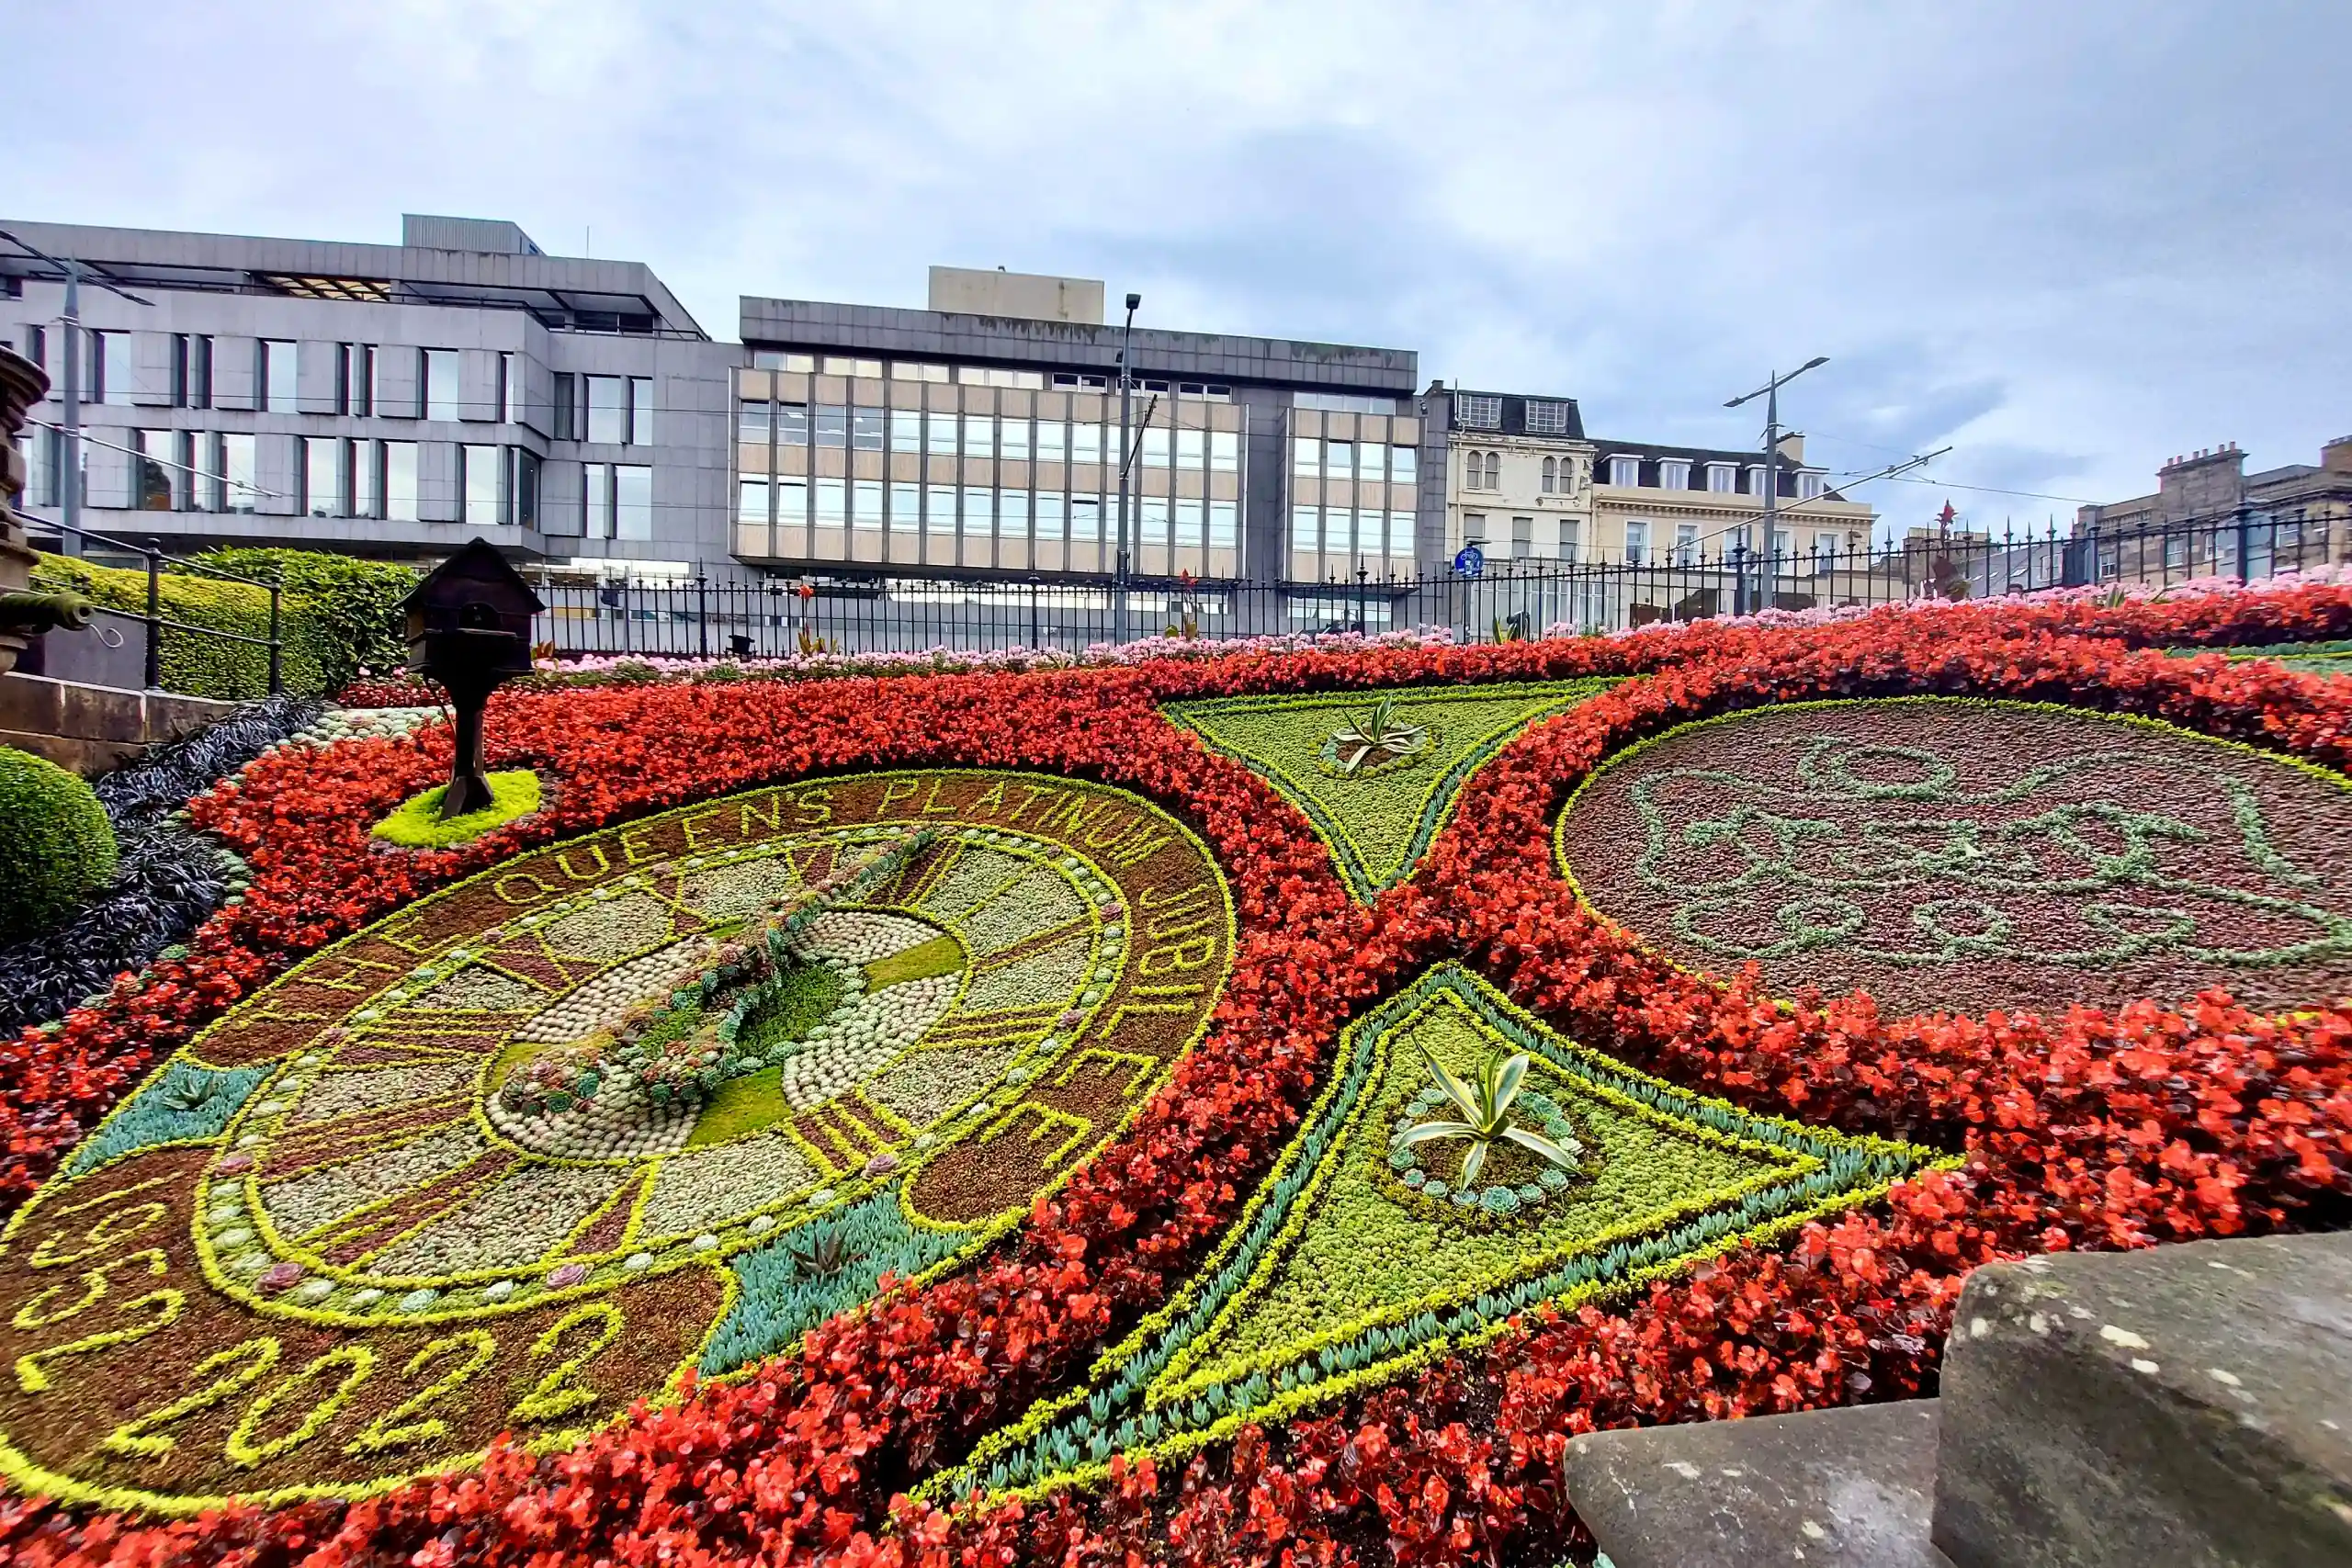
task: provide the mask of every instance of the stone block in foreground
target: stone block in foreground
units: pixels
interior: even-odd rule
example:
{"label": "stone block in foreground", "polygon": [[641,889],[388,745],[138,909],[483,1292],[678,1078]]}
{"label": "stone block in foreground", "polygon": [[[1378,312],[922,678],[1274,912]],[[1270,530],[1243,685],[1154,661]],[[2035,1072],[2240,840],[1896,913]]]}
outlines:
{"label": "stone block in foreground", "polygon": [[1807,1568],[1950,1568],[1928,1540],[1938,1442],[1937,1402],[1917,1401],[1776,1416],[1592,1433],[1572,1439],[1564,1462],[1567,1492],[1579,1516],[1616,1568],[1738,1568],[1801,1564]]}
{"label": "stone block in foreground", "polygon": [[2126,1254],[2054,1256],[1978,1269],[1962,1294],[1944,1361],[1933,1540],[1959,1568],[2260,1568],[2352,1562],[2352,1235],[2317,1235],[2186,1244]]}

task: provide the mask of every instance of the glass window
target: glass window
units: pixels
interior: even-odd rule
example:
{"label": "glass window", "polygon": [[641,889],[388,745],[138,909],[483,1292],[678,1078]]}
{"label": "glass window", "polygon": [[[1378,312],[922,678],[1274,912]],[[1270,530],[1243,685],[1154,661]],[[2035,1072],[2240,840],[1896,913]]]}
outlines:
{"label": "glass window", "polygon": [[1316,438],[1299,438],[1294,442],[1294,471],[1298,474],[1312,476],[1319,475],[1321,468],[1321,443]]}
{"label": "glass window", "polygon": [[1628,565],[1640,565],[1644,563],[1648,548],[1648,524],[1642,522],[1629,522],[1625,526],[1625,558]]}
{"label": "glass window", "polygon": [[1787,557],[1792,551],[1792,535],[1789,530],[1774,529],[1770,535],[1772,554],[1777,558]]}
{"label": "glass window", "polygon": [[773,440],[774,433],[773,405],[765,400],[740,400],[739,404],[739,424],[738,438],[740,442],[755,445],[767,445]]}
{"label": "glass window", "polygon": [[1478,394],[1459,394],[1455,405],[1460,423],[1466,428],[1500,429],[1503,400],[1498,395]]}
{"label": "glass window", "polygon": [[1825,476],[1817,472],[1801,471],[1797,477],[1797,495],[1799,499],[1816,499],[1823,493]]}
{"label": "glass window", "polygon": [[1840,546],[1840,537],[1836,532],[1815,532],[1814,538],[1814,550],[1817,557],[1827,557],[1838,552]]}
{"label": "glass window", "polygon": [[1140,502],[1136,542],[1165,546],[1170,542],[1170,503],[1166,497],[1142,497]]}
{"label": "glass window", "polygon": [[96,372],[96,401],[129,406],[135,382],[131,335],[127,333],[112,332],[92,334],[95,340],[90,358]]}
{"label": "glass window", "polygon": [[1560,525],[1560,557],[1564,561],[1574,563],[1580,558],[1580,523],[1576,520],[1563,520]]}
{"label": "glass window", "polygon": [[951,487],[937,487],[927,490],[924,498],[925,531],[932,536],[952,538],[956,532],[956,492]]}
{"label": "glass window", "polygon": [[1489,452],[1485,455],[1484,488],[1491,491],[1499,490],[1499,453]]}
{"label": "glass window", "polygon": [[1515,516],[1511,519],[1512,537],[1512,558],[1524,558],[1532,555],[1533,518],[1526,516]]}
{"label": "glass window", "polygon": [[1566,434],[1567,428],[1567,404],[1560,401],[1528,400],[1525,404],[1525,423],[1528,433],[1537,434]]}
{"label": "glass window", "polygon": [[935,455],[953,455],[956,449],[956,416],[952,412],[934,411],[927,415],[927,452]]}
{"label": "glass window", "polygon": [[137,491],[130,504],[140,510],[174,511],[177,469],[176,434],[169,431],[148,431],[134,433],[141,456],[138,461]]}
{"label": "glass window", "polygon": [[889,527],[894,532],[917,532],[920,528],[921,492],[914,485],[901,484],[892,486],[889,495]]}
{"label": "glass window", "polygon": [[848,435],[848,408],[844,405],[817,405],[815,412],[815,443],[819,447],[846,447]]}
{"label": "glass window", "polygon": [[385,442],[383,446],[384,468],[383,496],[383,516],[389,520],[415,522],[418,518],[418,444],[410,442]]}
{"label": "glass window", "polygon": [[1206,466],[1206,431],[1183,429],[1176,432],[1176,467],[1190,469],[1198,469]]}
{"label": "glass window", "polygon": [[1341,479],[1352,477],[1355,447],[1352,442],[1333,440],[1326,443],[1327,472],[1333,478]]}
{"label": "glass window", "polygon": [[779,525],[805,525],[808,517],[808,495],[805,479],[779,479],[776,482],[777,522]]}
{"label": "glass window", "polygon": [[498,374],[497,389],[500,423],[516,423],[520,389],[514,366],[514,355],[510,352],[500,352],[498,358]]}
{"label": "glass window", "polygon": [[256,438],[253,434],[231,433],[222,435],[222,475],[224,490],[223,510],[231,513],[252,513],[256,510]]}
{"label": "glass window", "polygon": [[627,383],[625,378],[606,376],[586,376],[587,413],[585,440],[597,444],[626,445],[628,436]]}
{"label": "glass window", "polygon": [[651,378],[628,378],[629,418],[628,445],[650,446],[654,442],[654,412]]}
{"label": "glass window", "polygon": [[1556,487],[1556,459],[1547,457],[1543,459],[1540,487],[1542,493],[1555,493]]}
{"label": "glass window", "polygon": [[1238,433],[1227,431],[1211,431],[1209,434],[1209,468],[1216,471],[1237,471],[1238,465]]}
{"label": "glass window", "polygon": [[1025,460],[1029,457],[1031,423],[1028,420],[1015,418],[1000,421],[1001,457],[1009,460]]}
{"label": "glass window", "polygon": [[852,446],[858,450],[881,451],[885,446],[885,414],[882,409],[859,407],[854,409],[852,414]]}
{"label": "glass window", "polygon": [[349,442],[346,459],[351,478],[352,516],[371,519],[381,514],[379,453],[376,443],[365,439]]}
{"label": "glass window", "polygon": [[1200,547],[1204,542],[1204,502],[1196,499],[1179,498],[1175,502],[1174,522],[1174,544],[1179,547]]}
{"label": "glass window", "polygon": [[997,515],[999,531],[1003,536],[1016,538],[1027,536],[1029,523],[1030,491],[1024,489],[1002,491],[999,496]]}
{"label": "glass window", "polygon": [[1736,491],[1736,471],[1731,464],[1710,464],[1707,470],[1708,491],[1714,493],[1731,493]]}
{"label": "glass window", "polygon": [[372,413],[375,349],[368,344],[344,344],[341,351],[338,395],[342,407],[354,416],[366,417]]}
{"label": "glass window", "polygon": [[653,537],[652,468],[640,465],[614,465],[613,537],[625,540],[650,540]]}
{"label": "glass window", "polygon": [[1101,504],[1098,497],[1078,496],[1070,498],[1069,516],[1069,539],[1074,542],[1094,543],[1102,538]]}
{"label": "glass window", "polygon": [[1102,458],[1104,427],[1099,423],[1084,423],[1072,425],[1070,460],[1079,463],[1099,463]]}
{"label": "glass window", "polygon": [[737,520],[739,525],[763,526],[770,521],[770,509],[773,495],[771,483],[765,479],[741,479],[738,485],[738,501]]}
{"label": "glass window", "polygon": [[[188,334],[183,338],[186,347],[180,367],[179,400],[184,407],[208,408],[212,406],[214,338],[207,334]],[[370,347],[365,349],[370,381],[362,387],[360,395],[365,398],[372,385],[372,374],[375,350]],[[372,411],[364,407],[357,411],[363,414]]]}
{"label": "glass window", "polygon": [[495,526],[504,522],[500,509],[501,448],[491,445],[465,445],[461,449],[464,524],[474,527]]}
{"label": "glass window", "polygon": [[967,413],[964,418],[962,449],[965,456],[985,457],[992,455],[995,420],[991,416]]}
{"label": "glass window", "polygon": [[314,517],[333,517],[342,514],[342,483],[339,470],[342,441],[329,437],[307,437],[302,439],[301,505],[305,514]]}
{"label": "glass window", "polygon": [[1321,549],[1321,508],[1310,505],[1293,506],[1291,517],[1292,547],[1295,552],[1311,553]]}
{"label": "glass window", "polygon": [[854,525],[861,528],[879,529],[882,525],[883,486],[879,479],[854,479],[852,495]]}
{"label": "glass window", "polygon": [[1142,432],[1143,461],[1146,467],[1165,468],[1170,466],[1170,433],[1167,428],[1156,425],[1148,427]]}
{"label": "glass window", "polygon": [[610,463],[583,463],[583,533],[587,537],[610,539],[614,536],[612,467]]}
{"label": "glass window", "polygon": [[1068,426],[1061,421],[1042,422],[1037,425],[1035,434],[1035,457],[1041,461],[1058,461],[1066,459]]}
{"label": "glass window", "polygon": [[1410,482],[1415,481],[1417,466],[1417,448],[1408,445],[1394,445],[1389,451],[1391,482]]}
{"label": "glass window", "polygon": [[[296,344],[289,341],[264,340],[261,345],[265,411],[272,412],[297,412]],[[114,400],[109,386],[109,401]]]}
{"label": "glass window", "polygon": [[1040,540],[1060,540],[1065,536],[1066,518],[1065,497],[1058,492],[1040,491],[1035,497],[1035,533]]}
{"label": "glass window", "polygon": [[963,514],[963,534],[968,537],[983,537],[993,532],[993,496],[988,489],[968,486],[962,491]]}
{"label": "glass window", "polygon": [[1635,488],[1639,482],[1639,457],[1628,456],[1614,456],[1610,458],[1610,485],[1621,488]]}
{"label": "glass window", "polygon": [[1688,460],[1661,460],[1659,467],[1660,488],[1673,490],[1689,490],[1690,465]]}
{"label": "glass window", "polygon": [[1357,477],[1363,480],[1377,482],[1383,479],[1383,461],[1385,456],[1385,444],[1374,443],[1359,444]]}
{"label": "glass window", "polygon": [[1212,501],[1208,507],[1209,546],[1213,548],[1234,548],[1238,540],[1238,503],[1231,501]]}
{"label": "glass window", "polygon": [[516,526],[536,531],[539,527],[541,460],[537,454],[524,448],[507,448],[512,466],[509,489],[513,519]]}
{"label": "glass window", "polygon": [[848,499],[845,480],[821,477],[815,481],[816,503],[816,520],[820,525],[831,526],[846,526]]}
{"label": "glass window", "polygon": [[1677,564],[1686,566],[1692,564],[1696,555],[1699,530],[1696,525],[1683,524],[1677,525],[1675,546]]}
{"label": "glass window", "polygon": [[457,350],[427,348],[422,354],[424,418],[435,421],[457,421],[459,417],[460,378],[460,356]]}
{"label": "glass window", "polygon": [[808,412],[805,404],[783,403],[777,407],[777,441],[779,445],[803,446],[808,444]]}
{"label": "glass window", "polygon": [[1463,536],[1465,545],[1475,544],[1483,545],[1486,538],[1486,514],[1476,513],[1465,513],[1463,521]]}
{"label": "glass window", "polygon": [[914,453],[922,450],[921,411],[908,409],[892,409],[888,416],[890,451]]}

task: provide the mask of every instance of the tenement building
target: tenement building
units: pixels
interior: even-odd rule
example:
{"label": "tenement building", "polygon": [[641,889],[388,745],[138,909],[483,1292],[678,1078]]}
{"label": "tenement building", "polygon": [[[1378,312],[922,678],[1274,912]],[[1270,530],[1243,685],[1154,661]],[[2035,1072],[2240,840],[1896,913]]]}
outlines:
{"label": "tenement building", "polygon": [[2243,451],[2234,442],[2177,457],[2158,468],[2156,491],[2122,502],[2080,507],[2075,525],[2075,549],[2095,556],[2099,581],[2176,581],[2194,576],[2239,573],[2241,549],[2246,576],[2352,559],[2352,435],[2324,444],[2316,465],[2292,464],[2247,474]]}
{"label": "tenement building", "polygon": [[[1743,551],[1792,564],[1865,547],[1875,516],[1868,504],[1847,500],[1829,487],[1825,470],[1805,462],[1802,435],[1784,437],[1770,479],[1764,454],[1587,437],[1576,400],[1432,387],[1424,394],[1436,432],[1430,445],[1443,475],[1442,531],[1427,553],[1432,567],[1474,544],[1487,561],[1694,566]],[[1766,537],[1766,484],[1778,487],[1778,515]]]}
{"label": "tenement building", "polygon": [[735,553],[769,570],[817,576],[1006,575],[1098,579],[1116,570],[1120,484],[1127,484],[1129,574],[1138,579],[1317,582],[1411,572],[1422,426],[1413,399],[1418,358],[1408,351],[1136,327],[1128,412],[1122,416],[1119,360],[1126,332],[1104,320],[1102,285],[1095,281],[934,267],[928,310],[744,298],[740,326],[749,360],[734,378]]}
{"label": "tenement building", "polygon": [[642,263],[547,255],[514,223],[410,215],[397,247],[40,223],[0,223],[23,243],[0,243],[0,333],[49,372],[53,386],[28,439],[28,511],[54,522],[62,509],[65,261],[81,270],[81,525],[178,551],[216,543],[289,544],[413,560],[438,558],[469,537],[486,537],[522,561],[572,566],[593,574],[727,570],[729,373],[742,354],[713,341]]}

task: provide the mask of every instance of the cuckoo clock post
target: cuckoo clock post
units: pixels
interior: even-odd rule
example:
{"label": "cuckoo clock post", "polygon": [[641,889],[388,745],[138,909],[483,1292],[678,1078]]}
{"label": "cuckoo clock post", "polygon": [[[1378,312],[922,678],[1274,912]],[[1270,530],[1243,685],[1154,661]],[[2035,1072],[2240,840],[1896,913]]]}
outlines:
{"label": "cuckoo clock post", "polygon": [[494,547],[476,538],[428,573],[403,603],[410,670],[440,684],[448,694],[455,716],[455,750],[451,777],[438,814],[445,820],[489,807],[492,797],[481,766],[482,716],[489,695],[501,682],[529,672],[533,618],[545,605]]}

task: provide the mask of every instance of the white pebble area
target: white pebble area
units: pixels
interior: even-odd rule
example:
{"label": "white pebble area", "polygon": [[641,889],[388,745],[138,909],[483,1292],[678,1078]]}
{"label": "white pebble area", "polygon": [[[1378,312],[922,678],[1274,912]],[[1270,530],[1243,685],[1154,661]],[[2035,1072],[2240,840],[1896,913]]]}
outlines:
{"label": "white pebble area", "polygon": [[526,1023],[514,1038],[535,1043],[560,1043],[578,1039],[616,1021],[638,1000],[666,996],[704,969],[716,941],[700,935],[682,940],[623,964],[601,975]]}

